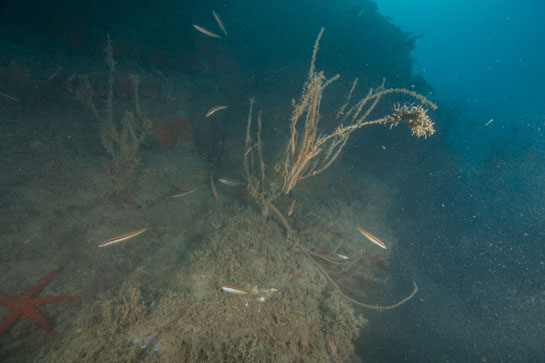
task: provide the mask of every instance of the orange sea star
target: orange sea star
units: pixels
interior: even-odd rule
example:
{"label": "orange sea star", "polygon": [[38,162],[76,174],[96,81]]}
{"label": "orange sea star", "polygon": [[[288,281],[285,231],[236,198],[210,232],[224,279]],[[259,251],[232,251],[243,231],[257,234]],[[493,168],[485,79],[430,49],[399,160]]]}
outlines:
{"label": "orange sea star", "polygon": [[21,315],[25,315],[39,324],[50,334],[54,335],[55,331],[51,330],[49,324],[36,308],[39,306],[67,300],[77,299],[79,296],[58,296],[36,297],[36,296],[46,284],[51,275],[53,274],[54,270],[50,270],[39,282],[25,292],[18,298],[10,297],[0,293],[0,304],[5,306],[10,309],[0,325],[0,334],[6,332],[17,320]]}

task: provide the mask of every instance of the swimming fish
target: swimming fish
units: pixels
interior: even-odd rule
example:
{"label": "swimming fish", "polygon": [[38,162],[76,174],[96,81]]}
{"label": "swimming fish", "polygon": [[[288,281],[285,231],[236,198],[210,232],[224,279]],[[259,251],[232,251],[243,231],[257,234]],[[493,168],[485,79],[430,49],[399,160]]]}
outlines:
{"label": "swimming fish", "polygon": [[288,213],[287,215],[290,216],[293,214],[294,207],[296,202],[296,199],[294,199],[289,208]]}
{"label": "swimming fish", "polygon": [[206,114],[206,117],[208,117],[215,113],[216,112],[221,110],[226,109],[229,107],[227,106],[214,106],[216,107],[212,107]]}
{"label": "swimming fish", "polygon": [[214,181],[213,176],[212,174],[210,178],[211,183],[211,187],[214,195],[216,199],[217,200],[221,199],[220,198],[219,194]]}
{"label": "swimming fish", "polygon": [[216,12],[212,10],[213,16],[215,17],[216,21],[221,29],[226,36],[227,34],[227,32],[225,27],[221,19],[217,14]]}
{"label": "swimming fish", "polygon": [[247,183],[231,179],[224,178],[220,178],[219,181],[220,182],[223,184],[234,187],[243,186],[247,185]]}
{"label": "swimming fish", "polygon": [[221,290],[228,293],[233,294],[240,295],[244,295],[248,294],[248,292],[240,288],[232,286],[233,285],[226,285],[221,287]]}
{"label": "swimming fish", "polygon": [[253,144],[248,145],[244,151],[244,156],[248,156],[247,155],[255,146],[257,146],[257,143],[253,143]]}
{"label": "swimming fish", "polygon": [[176,198],[183,197],[190,194],[194,193],[197,190],[193,189],[195,190],[188,191],[183,193],[177,194],[171,196],[172,198]]}
{"label": "swimming fish", "polygon": [[105,247],[109,245],[120,243],[132,238],[133,238],[143,233],[148,229],[144,228],[143,228],[138,230],[120,235],[113,237],[110,238],[102,242],[97,246],[100,247]]}
{"label": "swimming fish", "polygon": [[53,79],[57,76],[61,69],[61,67],[58,67],[55,72],[48,77],[48,80],[52,80]]}
{"label": "swimming fish", "polygon": [[208,36],[216,38],[220,38],[222,37],[210,31],[195,24],[193,24],[193,27],[198,31]]}
{"label": "swimming fish", "polygon": [[356,225],[357,230],[370,241],[375,244],[382,248],[387,249],[386,245],[378,238],[367,231],[361,227]]}

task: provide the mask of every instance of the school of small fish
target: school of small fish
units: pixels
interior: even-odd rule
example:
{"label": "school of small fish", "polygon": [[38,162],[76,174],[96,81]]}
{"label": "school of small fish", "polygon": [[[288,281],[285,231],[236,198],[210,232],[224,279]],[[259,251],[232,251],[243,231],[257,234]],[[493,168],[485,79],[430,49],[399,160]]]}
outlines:
{"label": "school of small fish", "polygon": [[[227,294],[238,295],[242,296],[246,295],[257,296],[254,301],[262,302],[278,293],[276,288],[259,289],[255,287],[249,291],[242,288],[231,285],[223,285],[220,289]],[[112,237],[105,240],[98,245],[98,247],[104,247],[125,242],[142,234],[148,230],[145,227],[137,230]],[[160,345],[156,341],[157,331],[143,339],[136,339],[132,343],[141,345],[142,349],[153,344],[154,350],[158,351]],[[387,248],[384,242],[360,226],[356,225],[357,230],[372,243],[384,249]],[[328,340],[326,346],[326,350],[333,359],[339,359],[339,354],[336,343],[332,340]],[[227,186],[233,187],[246,186],[247,183],[233,179],[225,178],[219,178],[218,181]],[[199,32],[209,37],[218,39],[222,38],[222,36],[196,24],[192,26]],[[223,22],[216,12],[212,11],[213,16],[217,24],[225,37],[228,33]],[[227,105],[219,105],[211,108],[206,112],[205,117],[209,117],[219,111],[228,109]],[[210,174],[210,181],[212,193],[217,201],[220,197],[214,178],[213,174]],[[193,189],[182,193],[171,195],[171,198],[182,198],[195,192],[197,190]],[[342,252],[335,252],[334,256],[341,260],[350,260],[349,256]],[[297,199],[293,199],[287,212],[287,216],[292,216]],[[245,158],[258,143],[254,143],[247,146],[244,152]],[[50,78],[55,77],[59,70],[57,70]],[[492,119],[485,125],[487,126],[494,120]],[[0,95],[9,98],[7,95],[0,93]]]}

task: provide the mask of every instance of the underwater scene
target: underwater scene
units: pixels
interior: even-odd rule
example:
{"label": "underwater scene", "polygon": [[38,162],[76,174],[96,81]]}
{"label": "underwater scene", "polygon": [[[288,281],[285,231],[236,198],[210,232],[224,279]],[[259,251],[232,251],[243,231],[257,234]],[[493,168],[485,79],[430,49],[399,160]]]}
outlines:
{"label": "underwater scene", "polygon": [[539,0],[507,1],[354,0],[200,1],[24,1],[7,0],[0,5],[0,362],[544,362],[545,358],[545,48],[544,6]]}

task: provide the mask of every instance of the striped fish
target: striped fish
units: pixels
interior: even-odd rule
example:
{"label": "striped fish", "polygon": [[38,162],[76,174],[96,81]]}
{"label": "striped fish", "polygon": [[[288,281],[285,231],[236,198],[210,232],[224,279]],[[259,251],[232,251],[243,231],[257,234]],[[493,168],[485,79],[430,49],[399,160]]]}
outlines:
{"label": "striped fish", "polygon": [[210,178],[211,186],[213,193],[213,194],[217,201],[218,200],[220,199],[220,195],[219,194],[215,183],[213,178],[213,174],[212,173]]}
{"label": "striped fish", "polygon": [[243,186],[247,185],[247,183],[236,180],[225,178],[220,178],[219,181],[221,183],[230,186],[234,187]]}
{"label": "striped fish", "polygon": [[227,32],[222,20],[216,12],[212,10],[213,15],[215,19],[218,24],[218,25],[226,36],[227,34]]}
{"label": "striped fish", "polygon": [[228,106],[220,105],[222,106],[217,106],[213,107],[207,112],[205,116],[208,117],[215,113],[216,112],[221,110],[228,109]]}
{"label": "striped fish", "polygon": [[248,292],[240,288],[232,286],[233,285],[226,285],[221,287],[221,290],[228,293],[233,294],[240,295],[244,295],[248,294]]}
{"label": "striped fish", "polygon": [[193,189],[195,190],[188,191],[183,193],[172,195],[171,198],[177,198],[186,196],[195,192],[197,190]]}
{"label": "striped fish", "polygon": [[112,237],[102,242],[97,246],[100,247],[104,247],[115,244],[123,242],[135,237],[143,233],[147,230],[146,228],[142,228],[142,229]]}
{"label": "striped fish", "polygon": [[248,156],[247,155],[256,145],[257,147],[257,143],[254,143],[249,145],[245,148],[244,152],[244,156]]}
{"label": "striped fish", "polygon": [[296,201],[296,199],[294,199],[291,204],[289,208],[288,213],[287,215],[290,216],[293,214],[294,208]]}
{"label": "striped fish", "polygon": [[193,27],[198,31],[208,36],[216,38],[220,38],[222,37],[204,28],[199,26],[200,25],[193,24]]}
{"label": "striped fish", "polygon": [[361,227],[356,225],[357,230],[370,241],[375,244],[382,248],[387,249],[387,248],[384,242],[383,242],[378,238],[367,231]]}

